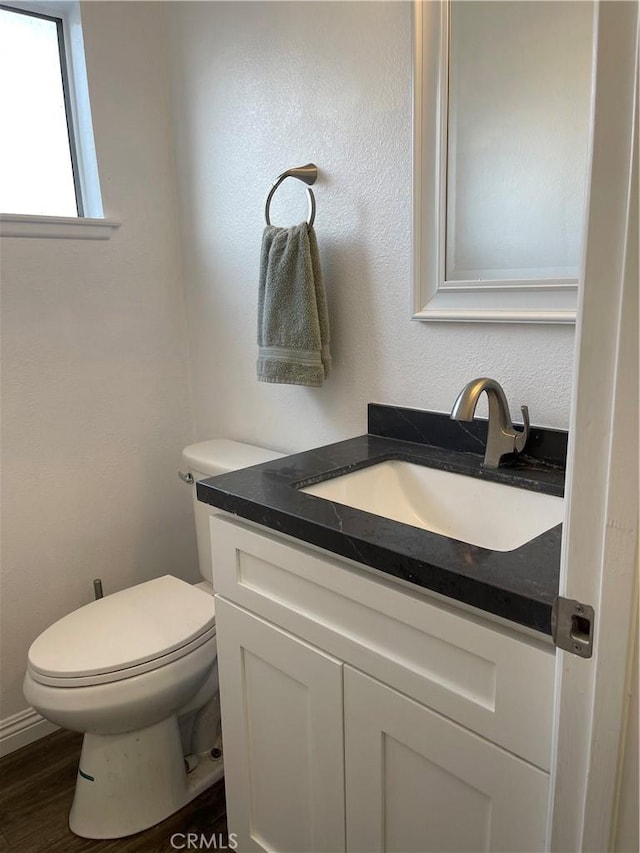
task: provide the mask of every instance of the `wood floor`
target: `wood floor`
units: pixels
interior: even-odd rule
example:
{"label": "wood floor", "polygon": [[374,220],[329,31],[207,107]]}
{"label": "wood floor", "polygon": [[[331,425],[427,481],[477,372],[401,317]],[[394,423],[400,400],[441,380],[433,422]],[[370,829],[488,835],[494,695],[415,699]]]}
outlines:
{"label": "wood floor", "polygon": [[120,853],[160,853],[174,850],[170,842],[171,834],[193,832],[210,837],[216,834],[217,850],[224,849],[220,843],[227,844],[227,831],[223,779],[183,809],[160,824],[134,836],[119,840],[97,841],[79,838],[69,831],[68,818],[74,792],[82,735],[72,732],[58,731],[0,760],[0,851],[14,851],[21,853],[72,853],[76,851],[116,851]]}

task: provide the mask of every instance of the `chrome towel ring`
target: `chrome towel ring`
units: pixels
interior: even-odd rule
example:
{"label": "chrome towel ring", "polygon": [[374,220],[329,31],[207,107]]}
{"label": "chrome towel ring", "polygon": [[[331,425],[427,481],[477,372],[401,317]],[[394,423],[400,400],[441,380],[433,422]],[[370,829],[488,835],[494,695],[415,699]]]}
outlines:
{"label": "chrome towel ring", "polygon": [[267,197],[265,207],[265,219],[267,225],[271,225],[269,212],[272,198],[278,188],[287,177],[293,177],[306,183],[309,203],[309,207],[308,220],[307,224],[310,229],[313,224],[316,210],[315,198],[310,186],[317,180],[318,172],[317,166],[312,163],[307,164],[307,165],[290,169],[278,176],[271,189]]}

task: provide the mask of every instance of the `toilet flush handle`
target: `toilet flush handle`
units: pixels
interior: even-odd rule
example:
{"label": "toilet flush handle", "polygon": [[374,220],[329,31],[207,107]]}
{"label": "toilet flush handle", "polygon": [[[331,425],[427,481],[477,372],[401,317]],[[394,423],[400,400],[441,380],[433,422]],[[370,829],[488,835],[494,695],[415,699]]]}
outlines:
{"label": "toilet flush handle", "polygon": [[181,471],[178,471],[178,477],[184,482],[190,485],[194,483],[194,478],[190,472],[185,473]]}

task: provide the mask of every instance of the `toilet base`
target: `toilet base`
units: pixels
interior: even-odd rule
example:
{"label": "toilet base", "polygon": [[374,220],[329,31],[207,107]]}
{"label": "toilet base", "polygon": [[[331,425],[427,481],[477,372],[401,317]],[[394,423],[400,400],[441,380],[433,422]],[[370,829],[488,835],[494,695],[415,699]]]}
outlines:
{"label": "toilet base", "polygon": [[222,759],[213,759],[206,753],[199,756],[199,763],[190,773],[186,773],[177,718],[173,717],[135,732],[112,735],[85,734],[83,742],[75,793],[69,819],[70,829],[79,836],[94,839],[111,839],[135,834],[160,822],[178,810],[224,776]]}

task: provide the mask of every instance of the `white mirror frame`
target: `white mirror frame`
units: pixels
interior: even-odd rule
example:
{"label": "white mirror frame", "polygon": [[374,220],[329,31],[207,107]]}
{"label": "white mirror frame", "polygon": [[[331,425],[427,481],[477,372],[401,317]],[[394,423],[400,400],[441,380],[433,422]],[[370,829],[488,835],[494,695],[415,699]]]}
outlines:
{"label": "white mirror frame", "polygon": [[448,63],[450,0],[431,2],[414,1],[413,137],[413,166],[412,315],[415,320],[432,321],[558,324],[575,324],[578,293],[578,278],[550,278],[513,280],[445,282],[445,239],[446,211]]}

